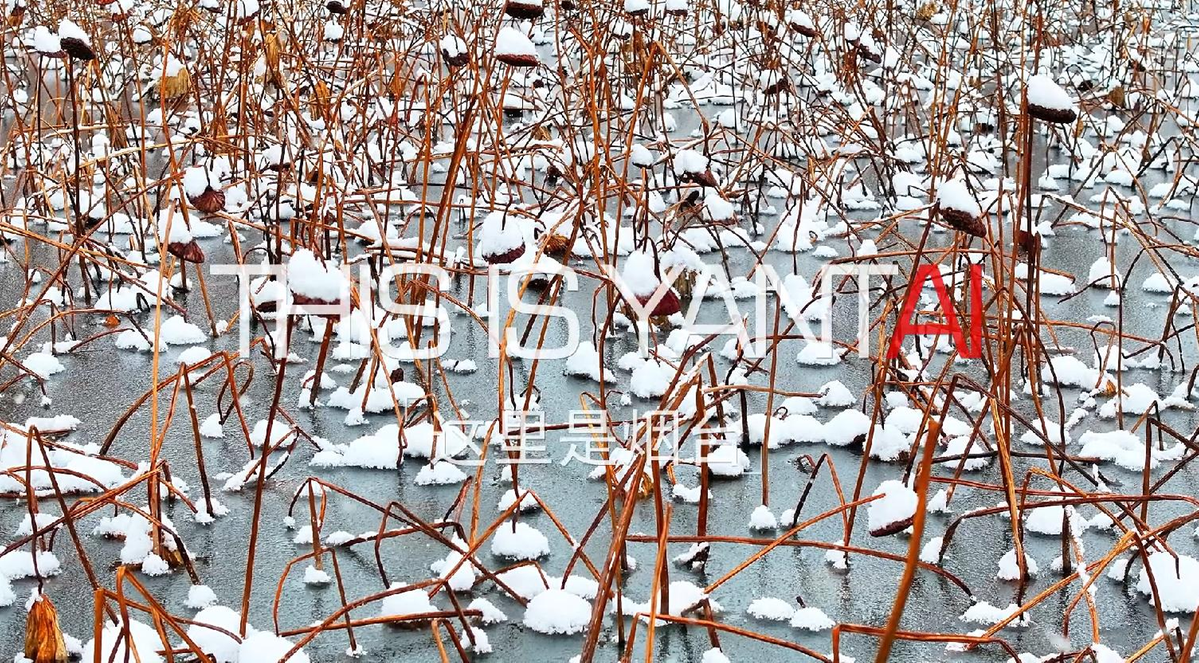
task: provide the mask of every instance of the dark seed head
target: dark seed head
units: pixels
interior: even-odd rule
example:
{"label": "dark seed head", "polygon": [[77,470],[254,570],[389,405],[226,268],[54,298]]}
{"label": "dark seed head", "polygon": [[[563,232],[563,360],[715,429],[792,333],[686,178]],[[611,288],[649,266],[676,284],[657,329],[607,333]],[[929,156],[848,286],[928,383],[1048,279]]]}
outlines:
{"label": "dark seed head", "polygon": [[60,43],[63,51],[71,58],[86,61],[94,60],[96,56],[91,47],[78,38],[70,37],[66,37],[61,39]]}
{"label": "dark seed head", "polygon": [[1077,117],[1077,113],[1072,109],[1062,109],[1048,108],[1030,103],[1028,106],[1028,114],[1033,117],[1049,123],[1060,124],[1067,124],[1073,122]]}

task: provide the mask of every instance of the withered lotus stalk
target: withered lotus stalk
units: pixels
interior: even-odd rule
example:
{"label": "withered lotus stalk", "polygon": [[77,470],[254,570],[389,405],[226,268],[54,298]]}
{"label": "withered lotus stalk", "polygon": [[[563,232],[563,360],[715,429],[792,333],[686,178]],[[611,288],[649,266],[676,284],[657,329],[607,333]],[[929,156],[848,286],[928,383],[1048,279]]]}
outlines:
{"label": "withered lotus stalk", "polygon": [[205,188],[204,192],[197,196],[188,196],[188,200],[195,209],[207,214],[211,214],[224,209],[225,201],[225,193],[222,191],[209,186]]}
{"label": "withered lotus stalk", "polygon": [[532,2],[517,0],[509,0],[505,5],[504,12],[511,17],[520,20],[531,20],[539,18],[544,12],[544,6],[539,2]]}
{"label": "withered lotus stalk", "polygon": [[196,241],[193,239],[187,242],[172,242],[167,245],[167,252],[185,262],[198,263],[204,263],[205,256],[203,251]]}
{"label": "withered lotus stalk", "polygon": [[24,656],[35,663],[66,663],[68,655],[63,635],[59,623],[56,609],[47,595],[41,594],[34,602],[28,614],[25,643]]}

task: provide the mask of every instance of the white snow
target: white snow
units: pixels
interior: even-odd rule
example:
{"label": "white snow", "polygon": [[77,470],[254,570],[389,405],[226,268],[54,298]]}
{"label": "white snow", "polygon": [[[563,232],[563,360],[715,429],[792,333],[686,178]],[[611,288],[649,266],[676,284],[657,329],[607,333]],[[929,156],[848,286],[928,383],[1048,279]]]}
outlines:
{"label": "white snow", "polygon": [[601,359],[593,343],[588,340],[580,342],[572,354],[567,360],[563,373],[567,375],[585,377],[597,382],[600,381]]}
{"label": "white snow", "polygon": [[1069,96],[1064,89],[1048,76],[1042,74],[1038,74],[1030,77],[1027,83],[1027,94],[1029,103],[1051,110],[1073,110],[1075,106],[1074,102]]}
{"label": "white snow", "polygon": [[824,424],[823,429],[826,443],[835,446],[846,446],[854,442],[857,437],[864,435],[869,431],[871,423],[871,417],[858,410],[851,409],[842,411]]}
{"label": "white snow", "polygon": [[818,608],[809,606],[795,611],[790,621],[790,625],[794,628],[815,632],[828,630],[833,628],[836,624],[828,615]]}
{"label": "white snow", "polygon": [[674,171],[679,174],[695,174],[704,172],[708,167],[708,158],[694,150],[688,149],[683,149],[676,152],[673,162]]}
{"label": "white snow", "polygon": [[186,605],[189,608],[202,610],[216,604],[218,599],[212,589],[206,585],[190,585]]}
{"label": "white snow", "polygon": [[91,45],[90,37],[75,23],[69,19],[63,18],[58,27],[57,34],[60,39],[75,39],[86,45]]}
{"label": "white snow", "polygon": [[219,413],[213,413],[203,420],[200,427],[200,433],[202,437],[210,439],[216,439],[225,437],[220,421],[220,417]]}
{"label": "white snow", "polygon": [[543,592],[529,601],[523,621],[526,626],[540,633],[552,635],[571,635],[582,632],[588,625],[591,619],[592,607],[589,601],[562,589],[553,588]]}
{"label": "white snow", "polygon": [[918,504],[918,497],[915,492],[898,480],[888,480],[881,483],[871,496],[883,496],[869,503],[868,509],[869,527],[872,532],[881,530],[909,519],[915,515]]}
{"label": "white snow", "polygon": [[451,462],[444,460],[439,460],[432,464],[422,467],[414,480],[415,484],[420,486],[437,485],[452,485],[459,484],[467,479],[468,475]]}
{"label": "white snow", "polygon": [[767,505],[759,505],[751,514],[749,525],[750,529],[755,531],[772,530],[778,528],[778,523],[776,518]]}
{"label": "white snow", "polygon": [[309,298],[331,303],[339,301],[348,290],[348,284],[339,267],[330,261],[323,261],[316,257],[314,253],[306,249],[300,249],[293,254],[287,265],[287,284],[292,293]]}
{"label": "white snow", "polygon": [[[293,647],[295,643],[266,631],[256,631],[245,638],[241,644],[238,654],[238,662],[247,662],[278,663]],[[310,663],[310,657],[301,649],[287,659],[286,663]]]}
{"label": "white snow", "polygon": [[662,282],[655,273],[655,264],[653,255],[644,250],[631,252],[625,259],[620,274],[623,283],[623,287],[636,297],[642,299],[651,297]]}
{"label": "white snow", "polygon": [[495,256],[502,255],[524,244],[524,236],[515,215],[506,215],[502,212],[492,212],[485,217],[481,228],[478,246],[478,253],[483,256]]}
{"label": "white snow", "polygon": [[531,40],[523,33],[509,26],[504,26],[497,35],[495,46],[495,54],[501,55],[536,56],[536,48]]}
{"label": "white snow", "polygon": [[1148,572],[1142,567],[1136,586],[1138,592],[1151,597],[1152,602],[1166,612],[1176,612],[1189,613],[1194,612],[1199,605],[1199,560],[1187,554],[1178,554],[1177,559],[1166,551],[1157,551],[1149,555],[1149,565],[1153,574],[1153,581],[1156,585],[1157,595],[1153,594]]}
{"label": "white snow", "polygon": [[964,180],[956,179],[943,182],[937,190],[937,200],[942,209],[948,209],[962,212],[974,217],[981,217],[982,211],[977,201],[970,192]]}
{"label": "white snow", "polygon": [[59,35],[51,32],[44,26],[36,26],[33,36],[33,48],[40,53],[45,54],[55,54],[61,52],[61,43]]}
{"label": "white snow", "polygon": [[236,635],[240,632],[240,614],[232,609],[218,605],[214,605],[203,609],[192,618],[198,623],[187,627],[187,634],[205,653],[214,656],[216,663],[238,663],[241,644],[238,640],[215,629],[221,629]]}
{"label": "white snow", "polygon": [[789,621],[795,613],[795,608],[789,603],[781,599],[770,597],[765,597],[753,600],[747,609],[747,613],[757,619],[773,621]]}
{"label": "white snow", "polygon": [[502,525],[495,531],[491,547],[492,555],[514,559],[519,561],[536,559],[548,555],[550,551],[548,538],[535,528],[522,521],[515,523],[515,527],[506,523]]}
{"label": "white snow", "polygon": [[506,614],[485,598],[480,597],[475,599],[468,605],[468,609],[475,610],[479,610],[481,614],[480,620],[485,625],[489,625],[504,622],[508,619]]}
{"label": "white snow", "polygon": [[405,583],[399,582],[393,582],[388,590],[399,592],[388,596],[382,600],[380,608],[380,617],[405,617],[441,611],[432,604],[425,589],[410,589],[406,591],[399,591],[409,586]]}
{"label": "white snow", "polygon": [[[97,658],[104,661],[138,660],[142,663],[162,663],[163,658],[155,653],[163,648],[163,644],[155,628],[136,620],[129,620],[128,625],[128,638],[122,634],[124,630],[120,626],[106,621],[99,640],[93,638],[84,646],[81,657],[82,661],[91,661]],[[294,663],[301,663],[293,659]]]}
{"label": "white snow", "polygon": [[[1001,580],[1011,581],[1018,580],[1020,576],[1018,561],[1014,547],[1006,553],[998,562],[999,570],[996,577]],[[1029,576],[1035,576],[1038,570],[1038,566],[1035,560],[1026,552],[1025,554],[1026,568]]]}
{"label": "white snow", "polygon": [[196,325],[188,322],[181,315],[175,315],[164,320],[159,327],[159,340],[163,343],[170,345],[193,345],[205,342],[208,338]]}
{"label": "white snow", "polygon": [[47,378],[62,372],[66,370],[61,361],[55,356],[46,352],[36,352],[29,355],[22,360],[24,366],[38,376],[42,378]]}
{"label": "white snow", "polygon": [[326,585],[332,582],[332,578],[326,571],[319,569],[312,565],[305,567],[304,580],[305,585],[315,586]]}
{"label": "white snow", "polygon": [[839,364],[847,349],[820,341],[808,341],[798,354],[797,360],[800,365],[807,366],[833,366]]}
{"label": "white snow", "polygon": [[963,622],[982,624],[988,626],[996,624],[1005,619],[1019,610],[1019,606],[1013,603],[1004,608],[998,608],[985,601],[979,601],[966,610],[960,617]]}

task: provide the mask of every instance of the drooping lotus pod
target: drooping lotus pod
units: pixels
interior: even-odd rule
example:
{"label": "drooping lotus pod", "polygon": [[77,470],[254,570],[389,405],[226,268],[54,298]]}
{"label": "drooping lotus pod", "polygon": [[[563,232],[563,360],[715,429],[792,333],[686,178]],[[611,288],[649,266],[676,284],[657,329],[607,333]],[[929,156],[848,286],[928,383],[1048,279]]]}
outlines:
{"label": "drooping lotus pod", "polygon": [[1066,124],[1074,121],[1077,117],[1074,103],[1065,90],[1049,77],[1045,75],[1040,74],[1031,76],[1027,84],[1026,91],[1028,101],[1027,110],[1030,116],[1049,123]]}
{"label": "drooping lotus pod", "polygon": [[77,25],[65,17],[60,23],[58,33],[62,50],[71,58],[86,61],[94,60],[96,56],[92,49],[88,35]]}
{"label": "drooping lotus pod", "polygon": [[956,230],[978,237],[983,237],[987,236],[986,227],[982,219],[982,212],[981,208],[962,180],[951,180],[942,184],[937,192],[937,200],[940,215],[945,222]]}
{"label": "drooping lotus pod", "polygon": [[68,655],[62,631],[59,625],[56,608],[47,595],[39,594],[34,600],[28,614],[24,653],[25,658],[37,663],[66,663]]}

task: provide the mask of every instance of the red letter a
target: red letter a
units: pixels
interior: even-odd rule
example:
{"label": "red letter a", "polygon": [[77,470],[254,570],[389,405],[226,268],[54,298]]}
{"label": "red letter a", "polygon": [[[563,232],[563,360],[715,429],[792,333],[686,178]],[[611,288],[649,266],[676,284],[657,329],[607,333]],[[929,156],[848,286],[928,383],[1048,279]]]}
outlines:
{"label": "red letter a", "polygon": [[[938,267],[931,264],[917,266],[915,283],[910,285],[887,353],[887,359],[893,359],[899,355],[905,337],[909,335],[950,334],[960,357],[967,358],[979,358],[981,354],[982,320],[981,265],[971,265],[969,278],[970,300],[970,342],[966,342]],[[916,323],[912,322],[924,283],[931,280],[945,319],[944,323]]]}

